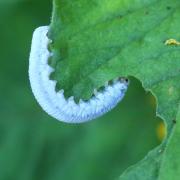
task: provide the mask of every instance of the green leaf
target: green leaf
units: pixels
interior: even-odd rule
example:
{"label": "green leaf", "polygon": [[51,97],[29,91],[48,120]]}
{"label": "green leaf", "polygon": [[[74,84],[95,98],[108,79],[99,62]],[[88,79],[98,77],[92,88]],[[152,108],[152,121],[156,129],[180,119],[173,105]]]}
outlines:
{"label": "green leaf", "polygon": [[129,168],[120,176],[119,180],[139,180],[143,179],[150,180],[154,180],[158,179],[159,170],[160,164],[159,166],[162,156],[162,151],[160,149],[161,145],[160,147],[156,148],[150,152],[148,154],[144,159],[135,165]]}
{"label": "green leaf", "polygon": [[152,151],[140,162],[136,164],[136,165],[129,168],[123,173],[119,179],[120,180],[139,179],[154,180],[156,179],[161,180],[179,180],[180,172],[180,155],[179,157],[180,151],[179,145],[180,133],[180,123],[179,125],[180,119],[180,107],[179,105],[179,110],[178,112],[177,119],[174,120],[175,126],[172,131],[171,135],[166,146],[166,148],[162,145]]}
{"label": "green leaf", "polygon": [[126,171],[122,176],[125,179],[144,179],[144,175],[149,179],[157,179],[159,175],[163,170],[159,169],[164,163],[164,152],[166,152],[166,147],[169,140],[169,136],[173,136],[172,131],[174,123],[173,121],[176,117],[180,100],[180,63],[180,46],[176,45],[165,45],[166,40],[173,38],[180,41],[180,35],[179,31],[180,27],[180,0],[174,0],[95,0],[91,1],[85,0],[72,1],[54,0],[54,5],[52,22],[50,28],[49,36],[52,41],[50,48],[54,55],[49,61],[51,66],[55,68],[55,71],[50,78],[57,80],[57,89],[64,89],[66,97],[74,95],[76,100],[81,98],[86,99],[90,98],[94,89],[102,87],[104,83],[117,77],[133,76],[140,80],[146,90],[151,91],[156,98],[157,104],[157,115],[164,119],[167,127],[167,136],[162,145],[153,150],[140,162]]}
{"label": "green leaf", "polygon": [[180,16],[180,1],[176,0],[150,1],[140,0],[131,0],[124,2],[119,0],[115,1],[107,1],[103,0],[95,1],[69,1],[55,0],[54,5],[53,18],[49,35],[52,40],[51,49],[54,55],[50,62],[56,71],[51,77],[58,81],[58,89],[64,89],[67,96],[74,95],[76,99],[82,98],[89,99],[94,89],[102,86],[107,81],[120,76],[134,76],[141,80],[145,89],[151,90],[158,100],[158,114],[167,120],[169,129],[173,119],[175,118],[180,97],[180,84],[176,83],[180,80],[180,59],[179,46],[169,46],[165,45],[165,41],[170,38],[180,39],[180,35],[178,30],[180,26],[179,20]]}
{"label": "green leaf", "polygon": [[160,173],[159,178],[159,180],[168,180],[172,179],[174,180],[178,180],[180,176],[180,155],[179,157],[180,151],[179,145],[180,133],[180,105],[179,108],[178,114],[176,120],[174,120],[174,124],[175,122],[176,124],[172,132],[172,134],[167,145],[167,147],[164,153],[161,165]]}

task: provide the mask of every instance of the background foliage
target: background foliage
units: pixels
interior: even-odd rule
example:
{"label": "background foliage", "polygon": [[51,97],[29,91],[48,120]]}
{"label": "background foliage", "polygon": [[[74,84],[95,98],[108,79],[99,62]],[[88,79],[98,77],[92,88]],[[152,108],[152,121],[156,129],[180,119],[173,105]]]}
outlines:
{"label": "background foliage", "polygon": [[148,151],[160,143],[162,136],[161,129],[162,123],[159,118],[155,117],[155,100],[149,93],[145,93],[139,81],[131,77],[131,85],[124,100],[114,110],[103,117],[94,121],[85,124],[77,125],[71,125],[62,123],[55,120],[42,111],[36,102],[31,92],[28,79],[28,59],[32,34],[33,31],[36,27],[49,24],[51,15],[52,2],[47,0],[42,1],[38,0],[1,0],[0,3],[0,53],[0,136],[0,179],[4,180],[8,179],[17,180],[37,180],[41,179],[45,180],[68,179],[66,180],[103,179],[112,179],[118,177],[126,168],[142,159]]}

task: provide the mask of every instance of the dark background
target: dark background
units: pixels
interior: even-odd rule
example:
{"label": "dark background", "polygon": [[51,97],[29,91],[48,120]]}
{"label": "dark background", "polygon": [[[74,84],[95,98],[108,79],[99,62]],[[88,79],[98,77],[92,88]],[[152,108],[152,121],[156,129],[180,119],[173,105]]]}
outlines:
{"label": "dark background", "polygon": [[28,76],[28,60],[33,30],[38,26],[47,25],[50,23],[52,4],[52,0],[0,0],[0,180],[75,180],[112,179],[118,177],[126,168],[142,159],[148,151],[160,143],[163,135],[163,128],[161,120],[155,116],[155,101],[151,94],[144,91],[139,81],[131,77],[131,81],[129,89],[123,101],[112,111],[101,118],[90,122],[78,125],[65,124],[50,117],[39,107],[32,94],[29,83]]}

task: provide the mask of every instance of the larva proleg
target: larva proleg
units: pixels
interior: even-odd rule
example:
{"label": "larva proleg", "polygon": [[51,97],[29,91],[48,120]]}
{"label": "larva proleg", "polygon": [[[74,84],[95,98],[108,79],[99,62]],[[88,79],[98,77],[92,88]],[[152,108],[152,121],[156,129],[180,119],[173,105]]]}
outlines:
{"label": "larva proleg", "polygon": [[38,102],[43,109],[50,115],[58,120],[69,123],[80,123],[94,119],[104,114],[109,111],[113,108],[121,101],[124,96],[128,86],[128,83],[124,80],[117,80],[110,85],[106,84],[103,91],[99,91],[95,90],[95,94],[87,101],[80,100],[79,104],[75,103],[73,96],[69,99],[65,99],[63,90],[56,92],[55,87],[57,81],[50,80],[50,74],[55,70],[48,65],[48,59],[52,55],[48,50],[48,46],[49,40],[47,36],[48,26],[44,26],[38,28],[34,31],[31,48],[29,63],[29,77],[32,90],[35,97]]}

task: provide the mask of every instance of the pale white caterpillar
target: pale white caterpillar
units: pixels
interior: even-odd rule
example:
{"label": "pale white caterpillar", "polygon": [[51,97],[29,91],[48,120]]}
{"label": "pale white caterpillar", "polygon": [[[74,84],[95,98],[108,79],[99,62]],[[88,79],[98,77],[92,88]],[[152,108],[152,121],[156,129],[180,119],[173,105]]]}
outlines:
{"label": "pale white caterpillar", "polygon": [[56,81],[50,80],[49,75],[55,70],[48,65],[48,59],[52,55],[48,50],[48,44],[50,40],[48,39],[47,34],[48,30],[48,26],[44,26],[36,29],[33,35],[31,50],[29,64],[29,77],[32,90],[35,97],[38,102],[43,109],[50,115],[58,120],[69,123],[79,123],[94,119],[102,115],[110,110],[116,106],[121,100],[124,96],[128,86],[128,83],[123,79],[117,80],[110,85],[106,84],[104,90],[99,92],[95,90],[94,95],[87,101],[80,100],[80,103],[75,103],[74,98],[70,97],[69,99],[65,99],[63,90],[58,91],[57,93],[55,89]]}

